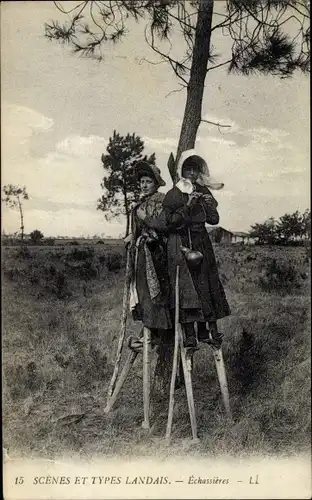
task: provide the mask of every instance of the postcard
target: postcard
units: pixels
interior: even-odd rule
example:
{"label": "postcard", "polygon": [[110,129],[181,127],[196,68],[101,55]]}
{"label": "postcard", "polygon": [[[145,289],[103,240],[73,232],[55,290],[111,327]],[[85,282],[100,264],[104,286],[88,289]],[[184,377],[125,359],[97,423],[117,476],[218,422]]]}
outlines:
{"label": "postcard", "polygon": [[3,480],[5,500],[122,499],[302,499],[311,497],[310,382],[311,219],[309,189],[310,2],[303,0],[277,2],[220,0],[108,0],[104,1],[13,1],[1,3],[2,129],[2,266]]}

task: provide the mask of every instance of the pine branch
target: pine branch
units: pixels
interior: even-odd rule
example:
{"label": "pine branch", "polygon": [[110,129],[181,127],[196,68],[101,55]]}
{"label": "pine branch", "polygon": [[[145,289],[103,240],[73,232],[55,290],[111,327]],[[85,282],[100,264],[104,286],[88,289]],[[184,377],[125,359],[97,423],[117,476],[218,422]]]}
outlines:
{"label": "pine branch", "polygon": [[147,33],[147,26],[144,33],[146,42],[152,50],[162,57],[165,60],[169,63],[172,69],[178,78],[186,85],[188,85],[188,84],[187,80],[183,77],[182,76],[179,71],[185,72],[190,70],[191,69],[186,66],[185,67],[184,61],[181,62],[174,59],[169,55],[170,51],[167,54],[163,52],[156,46],[154,36],[152,29],[150,30],[151,38],[151,42],[148,38]]}
{"label": "pine branch", "polygon": [[201,119],[201,123],[202,122],[213,125],[218,127],[220,133],[221,133],[220,128],[231,128],[231,125],[225,124],[221,124],[217,122],[212,121],[204,119]]}
{"label": "pine branch", "polygon": [[[149,47],[161,58],[161,62],[144,61],[154,64],[168,63],[183,85],[188,85],[186,74],[190,71],[189,62],[193,57],[194,41],[198,11],[198,3],[181,0],[112,0],[100,1],[79,2],[75,7],[66,9],[57,0],[54,3],[58,11],[65,15],[75,14],[68,22],[62,25],[57,20],[45,25],[45,34],[47,38],[70,44],[75,52],[84,56],[102,60],[101,46],[105,43],[117,43],[126,33],[126,22],[130,17],[137,22],[147,16],[145,39]],[[270,73],[284,77],[289,76],[297,69],[304,71],[310,71],[310,29],[308,25],[310,14],[308,2],[296,0],[226,0],[226,13],[215,12],[214,16],[221,17],[222,21],[212,26],[211,31],[221,29],[222,33],[232,38],[232,59],[228,58],[223,62],[208,67],[207,72],[229,64],[229,71],[235,71],[247,74],[254,72]],[[172,31],[180,27],[186,47],[185,57],[178,61],[172,54]],[[281,28],[294,21],[298,24],[299,29],[293,38],[281,32]],[[168,51],[162,49],[157,42],[165,41],[171,45]],[[84,22],[84,17],[89,17],[91,26]],[[213,57],[210,53],[208,61],[212,64]],[[289,8],[291,15],[286,15]],[[150,34],[146,36],[149,28]],[[275,33],[279,33],[279,39]]]}
{"label": "pine branch", "polygon": [[166,94],[165,98],[169,97],[171,94],[175,93],[180,92],[186,88],[187,88],[187,86],[182,84],[181,85],[180,83],[181,87],[180,89],[175,89],[171,91],[167,94]]}
{"label": "pine branch", "polygon": [[222,63],[218,64],[214,66],[211,66],[207,68],[207,72],[209,72],[210,71],[226,65],[229,65],[232,61],[232,59],[228,59],[230,60],[225,61]]}

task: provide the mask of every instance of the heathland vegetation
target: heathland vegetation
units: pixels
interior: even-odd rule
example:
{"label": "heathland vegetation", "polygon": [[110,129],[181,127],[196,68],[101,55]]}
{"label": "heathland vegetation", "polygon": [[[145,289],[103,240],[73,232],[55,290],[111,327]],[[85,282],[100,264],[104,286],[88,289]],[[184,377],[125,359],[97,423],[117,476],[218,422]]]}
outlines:
{"label": "heathland vegetation", "polygon": [[[46,246],[3,247],[3,402],[4,444],[12,457],[20,455],[57,457],[72,455],[144,455],[163,456],[185,454],[186,450],[181,439],[190,435],[186,398],[182,387],[177,394],[173,433],[174,441],[169,449],[163,442],[168,406],[168,400],[153,400],[152,435],[146,435],[141,428],[142,410],[142,363],[139,359],[114,408],[108,416],[104,415],[107,388],[114,365],[121,312],[125,257],[123,248],[105,245],[52,247]],[[215,245],[220,273],[233,313],[220,323],[225,334],[224,353],[235,423],[229,424],[225,419],[212,355],[207,345],[194,355],[194,391],[201,443],[186,453],[191,454],[290,454],[308,450],[310,430],[310,254],[306,247]],[[128,333],[138,332],[139,326],[129,321]]]}

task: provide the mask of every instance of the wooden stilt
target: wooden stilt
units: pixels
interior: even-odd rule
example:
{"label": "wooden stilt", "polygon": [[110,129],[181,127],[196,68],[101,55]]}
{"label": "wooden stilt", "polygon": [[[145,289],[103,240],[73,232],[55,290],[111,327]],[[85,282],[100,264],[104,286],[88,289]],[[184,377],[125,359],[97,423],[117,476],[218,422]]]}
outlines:
{"label": "wooden stilt", "polygon": [[171,436],[172,422],[173,418],[174,402],[174,396],[178,365],[179,341],[179,286],[179,266],[177,266],[176,274],[175,295],[175,337],[173,359],[173,364],[171,380],[170,388],[168,416],[166,432],[166,439],[169,440]]}
{"label": "wooden stilt", "polygon": [[192,385],[191,373],[192,369],[192,362],[193,350],[186,349],[183,344],[183,336],[180,322],[179,321],[179,266],[177,266],[176,273],[175,300],[175,339],[172,374],[170,388],[169,407],[166,434],[166,439],[169,440],[171,435],[174,405],[174,399],[175,385],[177,374],[178,362],[181,358],[184,377],[186,391],[189,411],[191,424],[193,443],[199,442],[197,434],[197,428],[195,408]]}
{"label": "wooden stilt", "polygon": [[193,443],[198,443],[199,439],[197,433],[197,427],[195,407],[194,400],[191,374],[192,368],[192,362],[193,350],[187,349],[183,346],[183,340],[182,333],[180,330],[180,338],[181,354],[182,362],[185,384],[188,406],[190,418],[192,433],[192,437]]}
{"label": "wooden stilt", "polygon": [[146,429],[150,429],[150,421],[149,423],[150,415],[150,398],[151,376],[151,358],[151,333],[148,328],[144,327],[143,334],[143,395],[144,415],[144,419],[142,423],[142,428]]}
{"label": "wooden stilt", "polygon": [[116,383],[115,388],[113,393],[109,399],[105,408],[104,411],[105,414],[109,413],[113,406],[116,401],[117,398],[132,367],[137,357],[138,353],[139,352],[131,351],[129,354],[122,371],[119,378]]}
{"label": "wooden stilt", "polygon": [[217,371],[222,397],[226,413],[229,418],[232,419],[232,415],[230,405],[229,393],[228,388],[226,373],[223,357],[222,351],[221,347],[220,349],[213,348],[213,354]]}

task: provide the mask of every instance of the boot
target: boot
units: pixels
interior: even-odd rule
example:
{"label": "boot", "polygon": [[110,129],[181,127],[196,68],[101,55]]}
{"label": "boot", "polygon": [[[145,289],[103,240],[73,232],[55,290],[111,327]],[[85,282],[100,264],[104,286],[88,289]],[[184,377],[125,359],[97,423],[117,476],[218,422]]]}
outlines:
{"label": "boot", "polygon": [[183,326],[184,336],[184,347],[187,348],[198,349],[196,336],[195,332],[194,323],[186,323],[181,326]]}
{"label": "boot", "polygon": [[210,343],[210,334],[209,330],[204,322],[198,322],[198,338],[199,342],[208,343]]}

